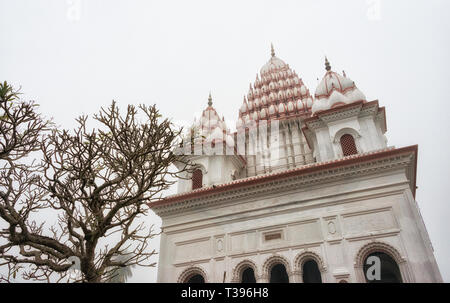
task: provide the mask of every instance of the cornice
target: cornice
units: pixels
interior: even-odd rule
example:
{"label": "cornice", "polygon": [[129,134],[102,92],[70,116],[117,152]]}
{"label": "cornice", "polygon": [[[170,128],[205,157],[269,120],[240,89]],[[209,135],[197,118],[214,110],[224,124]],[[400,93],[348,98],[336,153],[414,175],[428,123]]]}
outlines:
{"label": "cornice", "polygon": [[[283,172],[237,180],[229,183],[169,197],[161,201],[149,204],[153,211],[159,215],[163,216],[216,205],[250,197],[263,196],[267,193],[290,190],[301,187],[330,182],[345,178],[379,173],[388,170],[404,167],[409,167],[408,171],[413,172],[411,177],[415,175],[415,161],[417,153],[417,145],[403,148],[383,150],[370,153],[356,155],[329,162],[315,163]],[[410,179],[410,185],[414,193],[415,183],[415,177]]]}
{"label": "cornice", "polygon": [[319,113],[309,118],[305,119],[305,123],[308,129],[316,129],[324,127],[330,123],[335,121],[342,120],[352,117],[363,117],[370,116],[375,117],[379,111],[384,111],[384,108],[379,108],[378,100],[367,102],[360,101],[336,107]]}

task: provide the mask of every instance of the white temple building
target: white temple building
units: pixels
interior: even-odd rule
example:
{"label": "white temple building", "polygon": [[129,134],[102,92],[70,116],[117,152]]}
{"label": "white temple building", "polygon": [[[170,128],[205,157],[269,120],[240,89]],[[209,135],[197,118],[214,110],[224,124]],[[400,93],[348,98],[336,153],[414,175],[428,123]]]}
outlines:
{"label": "white temple building", "polygon": [[187,154],[196,167],[192,173],[186,173],[178,182],[178,193],[161,201],[150,204],[151,209],[163,219],[158,274],[158,282],[325,282],[331,283],[358,282],[442,282],[429,237],[415,199],[418,145],[398,148],[388,145],[385,107],[380,107],[378,100],[368,101],[351,79],[332,70],[330,63],[326,60],[326,71],[313,96],[297,74],[290,66],[276,56],[272,46],[271,58],[261,69],[238,111],[237,132],[231,133],[213,106],[211,94],[206,108],[191,129],[191,134],[178,151]]}

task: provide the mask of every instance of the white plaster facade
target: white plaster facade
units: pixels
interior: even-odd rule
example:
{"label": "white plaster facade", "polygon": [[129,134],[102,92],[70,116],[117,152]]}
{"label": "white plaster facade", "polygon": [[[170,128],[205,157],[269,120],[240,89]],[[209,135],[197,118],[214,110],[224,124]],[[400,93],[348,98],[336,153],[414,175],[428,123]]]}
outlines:
{"label": "white plaster facade", "polygon": [[[206,282],[239,282],[244,268],[253,267],[257,282],[268,282],[271,268],[277,264],[284,264],[290,282],[302,282],[302,264],[308,260],[316,260],[323,282],[365,282],[362,266],[367,255],[375,251],[387,253],[398,264],[403,282],[443,282],[435,260],[431,243],[414,197],[416,185],[417,146],[401,148],[387,147],[384,107],[378,108],[378,101],[358,100],[321,109],[312,115],[307,106],[300,111],[273,116],[279,123],[280,142],[275,147],[270,145],[268,149],[278,148],[276,162],[266,161],[264,151],[249,153],[252,148],[258,150],[258,144],[265,146],[264,142],[253,145],[247,136],[245,143],[245,155],[196,155],[191,158],[204,173],[204,187],[192,191],[190,180],[180,180],[178,194],[149,206],[162,218],[162,230],[157,282],[184,282],[194,274],[200,274]],[[358,154],[344,157],[337,138],[344,134],[350,134],[355,138]],[[273,57],[262,69],[262,78],[286,67]],[[207,110],[213,110],[210,103]],[[245,107],[244,114],[250,114]],[[288,98],[285,103],[293,102]]]}

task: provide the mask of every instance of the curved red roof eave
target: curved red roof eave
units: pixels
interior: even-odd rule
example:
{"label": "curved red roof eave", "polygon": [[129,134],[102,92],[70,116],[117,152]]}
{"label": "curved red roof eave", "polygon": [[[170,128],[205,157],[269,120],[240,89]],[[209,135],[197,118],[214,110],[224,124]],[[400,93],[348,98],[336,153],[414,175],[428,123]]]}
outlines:
{"label": "curved red roof eave", "polygon": [[273,174],[257,176],[238,180],[229,183],[212,186],[168,197],[162,200],[156,202],[148,203],[149,208],[166,205],[185,200],[214,194],[241,187],[264,183],[272,181],[315,172],[332,168],[341,167],[360,162],[368,162],[373,160],[395,155],[399,155],[412,153],[415,155],[412,188],[414,198],[416,194],[417,155],[418,151],[418,145],[413,145],[405,147],[377,152],[371,154],[357,155],[336,160],[331,162],[319,163],[316,165],[307,166]]}

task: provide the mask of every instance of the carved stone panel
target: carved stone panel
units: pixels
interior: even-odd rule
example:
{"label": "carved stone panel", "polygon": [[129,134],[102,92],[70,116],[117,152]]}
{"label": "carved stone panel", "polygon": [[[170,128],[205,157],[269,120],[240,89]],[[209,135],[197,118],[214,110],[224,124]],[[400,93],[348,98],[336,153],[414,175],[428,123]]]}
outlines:
{"label": "carved stone panel", "polygon": [[180,262],[193,261],[208,258],[210,257],[212,252],[211,249],[211,241],[209,237],[205,238],[197,239],[175,243],[176,248],[175,249],[176,254],[175,259],[177,263]]}
{"label": "carved stone panel", "polygon": [[321,227],[318,219],[313,221],[307,221],[289,225],[288,230],[289,228],[289,235],[292,245],[298,245],[322,241]]}
{"label": "carved stone panel", "polygon": [[387,230],[396,228],[398,227],[391,209],[387,208],[388,209],[381,209],[354,213],[343,215],[343,224],[346,235],[351,235],[364,234],[368,232],[374,232]]}
{"label": "carved stone panel", "polygon": [[256,248],[257,239],[256,236],[256,231],[250,231],[248,232],[238,233],[230,235],[230,245],[231,245],[230,249],[233,253],[240,252],[245,252],[254,251]]}

